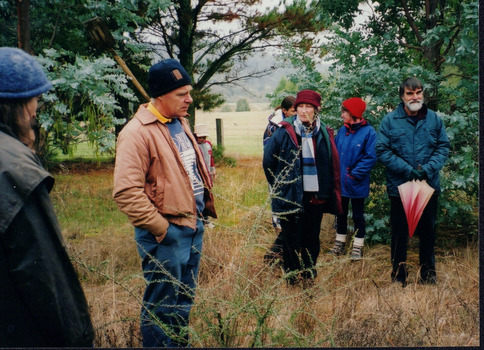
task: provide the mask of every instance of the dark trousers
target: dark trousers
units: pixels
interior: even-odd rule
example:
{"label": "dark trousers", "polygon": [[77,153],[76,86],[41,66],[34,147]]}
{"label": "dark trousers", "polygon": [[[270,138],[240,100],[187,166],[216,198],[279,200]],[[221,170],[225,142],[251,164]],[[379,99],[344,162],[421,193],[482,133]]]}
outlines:
{"label": "dark trousers", "polygon": [[[419,248],[420,278],[425,281],[436,277],[435,262],[435,242],[436,236],[435,232],[438,201],[438,195],[433,195],[425,208],[414,233],[419,236]],[[400,197],[390,197],[391,203],[391,211],[390,216],[392,232],[391,249],[392,271],[392,278],[400,282],[405,282],[408,274],[405,263],[407,258],[407,249],[409,236],[406,215]]]}
{"label": "dark trousers", "polygon": [[275,254],[282,254],[284,242],[284,237],[282,231],[278,233],[278,235],[275,240],[270,249],[271,252]]}
{"label": "dark trousers", "polygon": [[355,237],[360,238],[364,238],[366,231],[366,223],[364,215],[364,206],[365,198],[351,198],[342,196],[342,201],[343,215],[337,215],[337,233],[343,235],[347,235],[347,218],[349,210],[349,204],[351,200],[352,212],[352,218],[354,223]]}
{"label": "dark trousers", "polygon": [[[316,271],[314,267],[320,252],[320,237],[321,223],[323,216],[323,205],[310,203],[308,198],[303,198],[303,204],[304,212],[300,213],[287,215],[281,218],[281,226],[283,238],[283,252],[284,268],[286,272],[298,271],[308,269],[310,269],[301,273],[302,278],[307,278],[316,277]],[[295,277],[290,279],[290,283],[295,281]]]}

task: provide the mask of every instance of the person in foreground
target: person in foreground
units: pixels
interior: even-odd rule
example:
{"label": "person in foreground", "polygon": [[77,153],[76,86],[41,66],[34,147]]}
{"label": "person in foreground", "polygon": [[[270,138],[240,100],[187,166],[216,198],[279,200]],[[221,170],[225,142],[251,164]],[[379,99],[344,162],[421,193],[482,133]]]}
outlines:
{"label": "person in foreground", "polygon": [[[269,139],[282,121],[286,118],[290,117],[296,114],[294,106],[296,99],[296,97],[288,95],[282,100],[281,104],[268,118],[268,125],[267,125],[263,135],[263,145],[267,144]],[[264,261],[270,264],[277,262],[282,262],[283,255],[282,251],[283,247],[283,238],[281,230],[280,220],[277,215],[272,215],[272,224],[277,235],[275,240],[269,250],[264,256]],[[269,186],[269,192],[270,190],[270,184]]]}
{"label": "person in foreground", "polygon": [[316,275],[315,265],[320,251],[320,232],[323,213],[328,212],[341,214],[340,170],[338,153],[334,141],[333,130],[323,125],[318,115],[321,104],[321,97],[317,92],[310,90],[302,90],[297,94],[295,105],[297,115],[282,121],[264,147],[263,164],[265,175],[272,189],[272,211],[281,217],[280,222],[284,239],[283,256],[284,267],[288,281],[291,285],[300,280],[304,286],[312,283]]}
{"label": "person in foreground", "polygon": [[93,347],[94,333],[85,296],[75,270],[66,251],[60,228],[49,193],[54,185],[54,179],[44,168],[34,151],[36,112],[40,96],[52,87],[40,65],[32,56],[17,48],[1,47],[0,53],[0,263],[0,347]]}
{"label": "person in foreground", "polygon": [[198,273],[204,228],[202,220],[204,214],[216,217],[213,195],[210,190],[212,183],[200,149],[186,119],[188,107],[193,101],[190,93],[192,89],[190,77],[184,68],[174,58],[155,63],[149,70],[148,81],[151,97],[151,103],[141,105],[135,115],[122,130],[118,137],[114,176],[113,196],[120,210],[126,214],[135,228],[135,238],[142,261],[142,266],[147,283],[141,313],[141,330],[144,347],[180,347],[189,345],[188,332],[189,313],[193,304]]}
{"label": "person in foreground", "polygon": [[399,195],[398,186],[408,181],[415,180],[425,180],[435,191],[423,212],[415,232],[419,237],[419,253],[420,267],[418,279],[419,283],[428,283],[433,284],[437,283],[435,259],[436,220],[440,180],[439,173],[448,157],[450,145],[442,120],[435,112],[427,108],[424,102],[422,83],[415,77],[405,79],[401,84],[399,90],[401,102],[396,109],[385,116],[382,121],[377,136],[376,152],[378,159],[386,168],[386,174],[387,192],[391,202],[391,209],[390,216],[392,233],[391,248],[392,271],[391,275],[392,281],[401,282],[405,287],[408,275],[406,263],[408,238],[408,227],[405,212]]}
{"label": "person in foreground", "polygon": [[339,153],[341,174],[341,181],[343,214],[337,216],[337,232],[334,247],[329,251],[335,255],[342,255],[347,238],[347,219],[350,201],[351,201],[355,234],[350,258],[354,260],[362,259],[364,240],[366,232],[366,224],[364,214],[365,198],[369,197],[370,173],[375,164],[377,159],[375,151],[376,137],[376,131],[363,117],[367,105],[361,98],[353,97],[342,102],[341,115],[344,124],[338,132],[335,139],[337,149]]}

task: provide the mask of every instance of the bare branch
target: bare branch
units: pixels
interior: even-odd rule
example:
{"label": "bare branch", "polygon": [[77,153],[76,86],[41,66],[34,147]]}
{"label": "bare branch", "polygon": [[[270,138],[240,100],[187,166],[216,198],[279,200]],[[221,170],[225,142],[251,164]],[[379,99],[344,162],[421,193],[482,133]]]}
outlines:
{"label": "bare branch", "polygon": [[401,39],[398,40],[400,45],[409,49],[410,49],[422,52],[425,50],[421,47],[412,45],[406,43]]}
{"label": "bare branch", "polygon": [[405,13],[406,18],[408,23],[412,29],[412,30],[416,36],[419,43],[420,43],[424,40],[417,27],[413,18],[410,13],[406,0],[401,0],[401,3]]}

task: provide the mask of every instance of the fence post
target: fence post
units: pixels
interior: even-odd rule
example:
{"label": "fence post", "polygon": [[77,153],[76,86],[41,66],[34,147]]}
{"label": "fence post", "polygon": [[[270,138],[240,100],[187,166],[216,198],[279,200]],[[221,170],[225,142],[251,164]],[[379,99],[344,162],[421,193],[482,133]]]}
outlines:
{"label": "fence post", "polygon": [[217,147],[223,147],[223,123],[222,119],[218,118],[216,120],[216,129],[217,143]]}

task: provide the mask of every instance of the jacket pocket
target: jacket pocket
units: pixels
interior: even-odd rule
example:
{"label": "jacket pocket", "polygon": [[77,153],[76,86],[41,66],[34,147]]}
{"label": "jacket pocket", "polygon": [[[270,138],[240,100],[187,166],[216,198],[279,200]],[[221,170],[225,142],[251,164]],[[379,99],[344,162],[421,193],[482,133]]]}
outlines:
{"label": "jacket pocket", "polygon": [[407,146],[409,141],[407,136],[406,138],[406,131],[401,129],[395,129],[390,131],[389,139],[390,137],[391,148],[396,149],[398,154],[403,154],[408,146]]}
{"label": "jacket pocket", "polygon": [[346,191],[349,196],[357,196],[359,193],[360,181],[356,179],[347,173],[344,177],[344,185]]}
{"label": "jacket pocket", "polygon": [[430,146],[434,148],[437,146],[438,133],[437,131],[432,129],[433,130],[428,130],[426,133],[426,137],[428,146]]}

